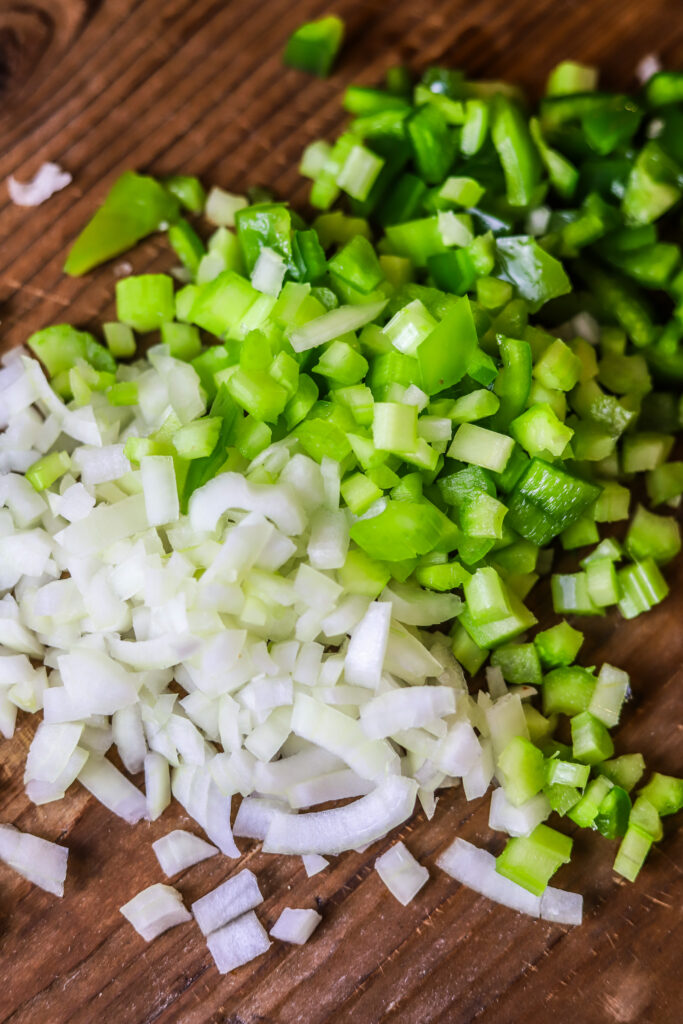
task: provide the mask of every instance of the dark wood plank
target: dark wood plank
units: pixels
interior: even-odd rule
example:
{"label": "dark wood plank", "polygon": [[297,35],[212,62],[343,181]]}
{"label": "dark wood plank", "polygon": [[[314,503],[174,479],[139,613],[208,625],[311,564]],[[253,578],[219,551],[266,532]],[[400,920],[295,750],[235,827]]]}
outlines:
{"label": "dark wood plank", "polygon": [[[257,872],[265,895],[263,922],[269,927],[285,905],[320,907],[325,922],[308,946],[296,950],[276,943],[265,957],[221,980],[196,928],[177,928],[147,947],[120,916],[117,907],[160,876],[150,841],[188,820],[175,806],[159,822],[128,828],[74,786],[65,801],[35,809],[25,798],[20,775],[35,723],[24,719],[13,742],[0,742],[0,819],[70,845],[71,857],[65,899],[58,902],[0,865],[0,944],[5,969],[0,994],[0,1020],[21,1024],[256,1024],[496,1022],[672,1024],[681,1017],[681,835],[668,834],[633,887],[611,874],[611,844],[591,835],[579,835],[577,860],[558,875],[558,884],[586,892],[586,923],[576,931],[539,923],[487,903],[436,870],[434,860],[456,834],[496,849],[502,842],[487,829],[487,800],[468,804],[458,789],[444,793],[432,823],[419,814],[398,833],[431,870],[432,880],[405,910],[387,894],[371,866],[383,845],[335,859],[327,872],[307,880],[299,860],[262,855],[257,844],[247,844],[243,860]],[[232,189],[274,181],[281,193],[304,210],[306,187],[295,170],[300,150],[312,137],[332,136],[342,122],[338,95],[348,81],[378,82],[386,68],[402,60],[417,69],[437,60],[481,76],[510,78],[537,94],[552,64],[567,56],[601,64],[608,84],[629,87],[637,60],[656,51],[670,67],[683,67],[683,6],[679,0],[510,0],[426,0],[422,3],[342,0],[333,6],[347,21],[350,42],[333,78],[322,83],[281,68],[279,53],[294,26],[329,9],[319,0],[15,0],[0,4],[0,178],[30,175],[44,159],[56,159],[74,174],[74,184],[35,212],[13,208],[0,187],[0,292],[3,346],[18,344],[36,327],[62,320],[93,326],[112,313],[113,267],[105,267],[82,281],[66,280],[60,272],[66,247],[115,176],[130,165],[160,173],[189,170]],[[618,735],[619,751],[640,750],[662,771],[680,771],[683,638],[683,564],[671,569],[672,597],[651,615],[628,625],[613,615],[589,624],[586,662],[612,660],[632,672],[634,697]],[[189,902],[237,869],[232,862],[219,857],[184,873],[177,885]],[[167,251],[150,241],[130,257],[137,271],[171,265]]]}

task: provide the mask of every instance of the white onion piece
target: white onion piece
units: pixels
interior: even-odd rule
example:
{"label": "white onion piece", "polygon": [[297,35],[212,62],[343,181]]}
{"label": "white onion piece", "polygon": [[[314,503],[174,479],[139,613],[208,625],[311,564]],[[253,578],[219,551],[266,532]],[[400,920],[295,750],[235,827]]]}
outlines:
{"label": "white onion piece", "polygon": [[340,568],[344,564],[349,544],[349,526],[347,517],[343,509],[330,509],[320,508],[314,514],[311,521],[311,529],[307,552],[311,564],[314,568],[327,570]]}
{"label": "white onion piece", "polygon": [[389,633],[392,608],[389,602],[373,602],[352,634],[345,660],[344,672],[347,682],[375,690],[379,684],[384,663]]}
{"label": "white onion piece", "polygon": [[288,813],[288,809],[279,800],[247,796],[240,803],[233,827],[233,835],[240,837],[264,840],[273,819],[277,814]]}
{"label": "white onion piece", "polygon": [[457,777],[464,776],[473,769],[481,757],[481,746],[472,725],[468,721],[460,720],[449,726],[447,734],[437,745],[433,758],[436,765],[446,774]]}
{"label": "white onion piece", "polygon": [[547,819],[551,812],[551,807],[546,796],[541,792],[520,806],[515,806],[508,800],[502,787],[494,790],[491,797],[489,820],[489,827],[494,830],[503,831],[512,836],[529,836],[536,826]]}
{"label": "white onion piece", "polygon": [[21,832],[12,825],[4,824],[0,826],[0,859],[32,883],[60,898],[63,896],[67,868],[68,852],[67,848],[28,833]]}
{"label": "white onion piece", "polygon": [[422,684],[428,677],[436,677],[442,673],[443,667],[433,656],[421,641],[411,634],[400,623],[392,623],[387,644],[384,666],[386,671],[411,684]]}
{"label": "white onion piece", "polygon": [[62,401],[52,389],[44,374],[40,365],[37,360],[22,355],[21,360],[26,375],[34,388],[36,396],[46,408],[59,422],[62,432],[74,439],[84,444],[99,446],[102,442],[100,431],[94,415],[94,410],[90,407],[85,407],[74,410],[68,409]]}
{"label": "white onion piece", "polygon": [[399,841],[375,861],[375,869],[386,886],[395,898],[405,906],[410,902],[429,879],[429,871],[417,861],[405,846],[403,842]]}
{"label": "white onion piece", "polygon": [[21,529],[27,529],[36,525],[46,510],[45,499],[39,494],[25,478],[14,473],[9,473],[0,477],[0,505],[8,507],[16,526]]}
{"label": "white onion piece", "polygon": [[304,531],[306,523],[303,511],[290,490],[283,485],[253,484],[237,473],[225,472],[196,490],[190,499],[189,512],[193,527],[198,530],[214,531],[221,516],[228,510],[240,510],[257,512],[269,519],[287,536],[297,536]]}
{"label": "white onion piece", "polygon": [[272,524],[260,513],[251,512],[238,524],[228,531],[217,555],[204,574],[201,582],[206,583],[219,579],[224,582],[241,582],[252,567],[256,564],[264,549],[276,532]]}
{"label": "white onion piece", "polygon": [[256,877],[250,870],[244,869],[192,904],[192,912],[202,933],[206,936],[259,905],[263,900]]}
{"label": "white onion piece", "polygon": [[130,462],[124,453],[124,444],[113,444],[96,447],[83,446],[75,451],[72,460],[73,464],[80,472],[81,480],[87,489],[103,483],[116,480],[131,470]]}
{"label": "white onion piece", "polygon": [[308,877],[311,877],[319,873],[327,868],[329,864],[326,858],[316,854],[308,854],[301,857],[305,871]]}
{"label": "white onion piece", "polygon": [[120,912],[127,919],[146,942],[150,942],[168,929],[192,919],[191,915],[184,907],[180,893],[172,887],[161,883],[157,883],[143,890],[120,908]]}
{"label": "white onion piece", "polygon": [[339,757],[315,746],[311,746],[297,754],[269,763],[257,762],[254,768],[254,785],[257,791],[265,795],[281,796],[289,789],[299,783],[322,776],[342,768],[344,763]]}
{"label": "white onion piece", "polygon": [[380,781],[390,772],[398,772],[398,757],[386,740],[369,740],[358,721],[332,707],[327,706],[303,693],[296,695],[291,721],[292,731],[302,738],[314,743],[341,758],[361,777]]}
{"label": "white onion piece", "polygon": [[251,275],[251,284],[256,290],[268,295],[275,297],[279,294],[287,269],[283,258],[271,248],[263,247],[260,251]]}
{"label": "white onion piece", "polygon": [[210,776],[205,772],[208,779],[208,788],[204,820],[200,822],[210,840],[215,843],[224,855],[233,858],[239,858],[241,853],[234,840],[230,823],[231,809],[231,798],[224,795]]}
{"label": "white onion piece", "polygon": [[16,721],[18,710],[16,706],[9,699],[5,691],[0,688],[0,733],[4,738],[9,739],[13,737],[16,725]]}
{"label": "white onion piece", "polygon": [[91,714],[100,714],[109,715],[137,701],[137,689],[135,677],[101,651],[81,649],[58,657],[58,667],[67,692],[75,708],[79,709],[79,717],[85,717]]}
{"label": "white onion piece", "polygon": [[50,783],[54,782],[61,774],[71,758],[83,731],[83,724],[51,724],[42,722],[38,728],[31,743],[26,761],[24,782],[36,779]]}
{"label": "white onion piece", "polygon": [[541,897],[540,915],[542,919],[560,924],[573,925],[578,925],[582,924],[583,904],[583,898],[582,894],[561,890],[548,885]]}
{"label": "white onion piece", "polygon": [[70,522],[76,522],[88,516],[96,503],[95,497],[88,491],[82,483],[74,483],[61,494],[48,493],[48,497],[53,512]]}
{"label": "white onion piece", "polygon": [[405,821],[413,812],[418,785],[412,780],[397,776],[389,776],[368,795],[350,804],[328,810],[290,816],[276,811],[271,821],[263,846],[264,853],[310,854],[334,854],[366,845],[385,835],[393,828]]}
{"label": "white onion piece", "polygon": [[503,676],[502,671],[499,666],[487,666],[485,672],[487,687],[490,695],[494,701],[504,696],[509,692]]}
{"label": "white onion piece", "polygon": [[491,743],[488,738],[480,742],[480,753],[476,760],[462,778],[464,792],[467,799],[472,800],[484,796],[492,780],[494,773],[494,761]]}
{"label": "white onion piece", "polygon": [[452,688],[439,686],[412,686],[388,691],[373,698],[361,707],[360,720],[364,731],[369,738],[377,739],[392,735],[403,729],[420,727],[455,711],[455,696]]}
{"label": "white onion piece", "polygon": [[163,872],[169,877],[179,873],[196,864],[214,856],[219,852],[216,847],[197,836],[184,830],[176,829],[151,844]]}
{"label": "white onion piece", "polygon": [[486,709],[485,713],[492,744],[494,757],[496,761],[509,742],[516,737],[530,738],[521,700],[518,694],[508,693],[495,701]]}
{"label": "white onion piece", "polygon": [[117,660],[137,670],[160,670],[173,667],[185,658],[190,656],[199,648],[200,640],[191,638],[180,638],[170,634],[145,640],[126,641],[114,638],[110,641],[109,646],[112,654]]}
{"label": "white onion piece", "polygon": [[41,779],[28,779],[25,784],[26,794],[33,803],[40,805],[63,798],[70,785],[76,780],[88,759],[91,752],[78,745],[62,770],[53,781],[49,782]]}
{"label": "white onion piece", "polygon": [[147,748],[142,723],[140,706],[136,703],[132,703],[114,712],[112,719],[112,737],[125,768],[131,774],[135,774],[143,770]]}
{"label": "white onion piece", "polygon": [[382,600],[391,603],[393,616],[396,621],[409,625],[427,626],[444,622],[457,616],[462,608],[462,600],[456,595],[449,593],[438,593],[424,590],[413,584],[393,582],[391,587],[386,587],[382,594]]}
{"label": "white onion piece", "polygon": [[8,177],[7,182],[8,192],[13,203],[18,206],[25,207],[34,207],[40,205],[57,192],[68,186],[72,180],[72,175],[61,168],[56,162],[44,162],[29,182],[21,183],[12,174]]}
{"label": "white onion piece", "polygon": [[150,752],[145,755],[143,764],[145,776],[146,817],[151,821],[156,820],[170,804],[171,796],[170,773],[168,762],[164,756],[157,752]]}
{"label": "white onion piece", "polygon": [[312,909],[284,908],[278,919],[270,930],[270,935],[274,938],[297,945],[302,945],[309,939],[322,920],[322,916]]}
{"label": "white onion piece", "polygon": [[386,305],[385,299],[363,305],[346,305],[329,311],[299,327],[290,329],[287,336],[295,352],[299,353],[331,341],[348,332],[356,330],[375,319]]}
{"label": "white onion piece", "polygon": [[56,539],[67,551],[80,556],[96,553],[118,541],[142,532],[147,528],[147,522],[144,497],[140,495],[134,495],[112,504],[99,504],[86,518],[70,524],[56,535]]}
{"label": "white onion piece", "polygon": [[144,795],[109,761],[102,757],[91,756],[81,771],[78,777],[82,785],[87,789],[106,807],[129,823],[134,824],[146,816],[147,807]]}
{"label": "white onion piece", "polygon": [[141,457],[140,468],[146,514],[150,526],[158,526],[176,522],[179,517],[179,503],[174,464],[172,456],[156,455],[149,455]]}
{"label": "white onion piece", "polygon": [[639,82],[643,85],[655,74],[662,70],[662,64],[657,54],[649,53],[644,56],[637,64],[635,70],[635,75]]}
{"label": "white onion piece", "polygon": [[536,917],[540,915],[541,899],[497,872],[495,867],[496,859],[493,855],[458,837],[439,857],[436,862],[439,867],[458,881],[484,896],[513,909]]}
{"label": "white onion piece", "polygon": [[271,944],[266,931],[260,923],[254,912],[250,911],[211,934],[206,941],[219,973],[225,974],[249,962],[267,951]]}
{"label": "white onion piece", "polygon": [[372,781],[362,778],[351,769],[345,768],[336,771],[300,782],[287,789],[286,796],[291,807],[296,809],[314,806],[318,804],[360,796],[364,796],[372,792],[374,785]]}

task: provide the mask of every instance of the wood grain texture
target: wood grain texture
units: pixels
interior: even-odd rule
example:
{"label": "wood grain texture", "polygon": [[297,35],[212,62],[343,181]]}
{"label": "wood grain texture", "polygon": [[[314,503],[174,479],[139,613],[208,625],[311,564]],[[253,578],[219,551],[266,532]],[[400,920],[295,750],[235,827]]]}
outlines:
{"label": "wood grain texture", "polygon": [[[672,1024],[681,1020],[682,836],[668,833],[634,886],[621,883],[611,872],[612,844],[591,835],[577,834],[575,862],[557,874],[558,885],[586,892],[586,922],[575,931],[540,923],[491,905],[435,869],[435,858],[456,834],[497,850],[503,843],[487,830],[488,800],[467,803],[457,789],[444,794],[431,824],[420,813],[398,833],[433,876],[409,908],[396,905],[371,867],[385,844],[335,859],[327,871],[308,880],[298,859],[267,856],[248,842],[243,860],[257,873],[266,899],[261,919],[270,927],[284,906],[319,907],[325,921],[306,948],[274,944],[267,956],[225,978],[219,978],[197,928],[182,925],[146,947],[116,909],[141,888],[162,878],[149,843],[188,819],[175,807],[156,823],[129,828],[74,786],[65,801],[35,809],[25,798],[20,775],[35,723],[24,718],[13,742],[0,741],[0,819],[69,845],[71,857],[64,901],[53,899],[0,865],[0,1021],[16,1024],[380,1024],[510,1024],[526,1020],[544,1024]],[[510,78],[537,94],[550,67],[565,56],[599,63],[608,85],[632,86],[635,62],[654,51],[671,67],[683,67],[683,7],[679,0],[402,0],[383,2],[294,0],[0,0],[0,176],[29,177],[45,159],[56,160],[74,174],[74,184],[34,212],[12,207],[0,185],[0,288],[3,346],[18,344],[36,327],[65,320],[92,327],[112,314],[114,268],[109,265],[80,281],[60,274],[66,247],[119,172],[131,166],[161,174],[183,170],[237,191],[252,183],[275,183],[280,193],[305,210],[305,186],[295,170],[302,146],[318,135],[332,136],[342,122],[338,95],[347,82],[378,83],[386,67],[403,60],[417,70],[437,60],[481,76]],[[634,697],[618,735],[618,752],[640,750],[661,771],[681,771],[683,564],[671,568],[672,597],[649,616],[628,625],[613,615],[589,624],[585,664],[611,659],[632,672]],[[335,76],[322,83],[282,68],[279,54],[294,26],[332,8],[346,19],[349,41]],[[185,872],[176,883],[187,901],[195,900],[237,868],[221,856]],[[130,257],[137,272],[170,266],[168,251],[152,240]],[[549,625],[547,594],[539,594],[536,608]]]}

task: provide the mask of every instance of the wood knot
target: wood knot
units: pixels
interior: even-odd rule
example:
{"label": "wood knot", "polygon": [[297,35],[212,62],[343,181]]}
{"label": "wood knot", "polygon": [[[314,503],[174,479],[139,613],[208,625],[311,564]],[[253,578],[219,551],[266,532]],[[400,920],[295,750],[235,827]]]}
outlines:
{"label": "wood knot", "polygon": [[0,5],[0,94],[4,95],[25,90],[36,72],[47,61],[56,61],[66,48],[74,44],[80,32],[101,4],[102,0],[18,0],[12,0],[6,5]]}

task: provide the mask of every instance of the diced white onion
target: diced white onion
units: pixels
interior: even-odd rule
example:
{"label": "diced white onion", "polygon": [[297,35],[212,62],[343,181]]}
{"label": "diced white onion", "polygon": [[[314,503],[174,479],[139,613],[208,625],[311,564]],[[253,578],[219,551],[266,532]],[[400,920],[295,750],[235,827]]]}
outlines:
{"label": "diced white onion", "polygon": [[172,456],[156,455],[146,455],[140,461],[141,476],[147,520],[150,526],[159,526],[175,522],[179,519],[179,503],[174,463]]}
{"label": "diced white onion", "polygon": [[373,602],[352,634],[345,660],[344,671],[346,680],[353,685],[363,686],[375,690],[379,684],[384,663],[389,633],[392,608],[389,602]]}
{"label": "diced white onion", "polygon": [[405,906],[411,901],[428,880],[429,876],[428,870],[417,861],[405,846],[403,842],[399,841],[375,861],[375,869],[386,886],[395,898]]}
{"label": "diced white onion", "polygon": [[262,903],[263,899],[255,876],[249,869],[244,869],[192,904],[192,912],[202,933],[208,935]]}
{"label": "diced white onion", "polygon": [[311,877],[326,869],[329,863],[326,858],[316,854],[310,854],[308,855],[303,855],[302,860],[307,876]]}
{"label": "diced white onion", "polygon": [[144,795],[109,761],[102,757],[91,756],[85,764],[78,777],[82,785],[87,789],[106,807],[129,823],[134,824],[146,816],[147,807]]}
{"label": "diced white onion", "polygon": [[150,942],[164,932],[177,925],[191,920],[191,915],[184,907],[180,893],[172,887],[161,883],[156,883],[143,890],[120,908],[120,912],[127,919],[146,942]]}
{"label": "diced white onion", "polygon": [[546,796],[541,792],[520,806],[515,806],[509,802],[502,787],[494,790],[491,797],[489,820],[489,827],[494,830],[503,831],[512,836],[529,836],[536,826],[547,819],[552,811]]}
{"label": "diced white onion", "polygon": [[2,824],[0,828],[0,859],[32,883],[59,897],[63,896],[67,869],[68,849],[60,845],[53,843],[31,834],[21,832],[12,825]]}
{"label": "diced white onion", "polygon": [[44,162],[30,181],[23,183],[19,182],[12,174],[7,179],[8,192],[12,201],[15,205],[25,207],[34,207],[40,205],[57,192],[68,186],[72,180],[72,175],[61,168],[56,162]]}
{"label": "diced white onion", "polygon": [[165,874],[170,877],[183,871],[190,867],[219,853],[216,847],[197,836],[184,830],[176,829],[151,844],[159,863]]}
{"label": "diced white onion", "polygon": [[400,730],[424,726],[436,719],[455,712],[455,697],[452,688],[440,686],[415,686],[391,690],[375,697],[361,707],[360,718],[363,729],[369,738],[376,739],[392,735]]}
{"label": "diced white onion", "polygon": [[264,840],[266,836],[272,820],[278,813],[287,813],[281,802],[277,800],[258,797],[246,797],[241,802],[234,822],[233,831],[235,836],[240,837]]}
{"label": "diced white onion", "polygon": [[278,919],[270,930],[270,935],[274,938],[297,945],[303,945],[310,937],[322,920],[322,916],[312,909],[284,908]]}
{"label": "diced white onion", "polygon": [[560,924],[573,925],[578,925],[582,924],[583,904],[583,898],[582,894],[561,890],[548,885],[541,897],[540,915],[542,919]]}
{"label": "diced white onion", "polygon": [[250,911],[208,936],[207,943],[219,973],[225,974],[249,962],[267,951],[271,944],[266,931],[260,923],[254,912]]}

